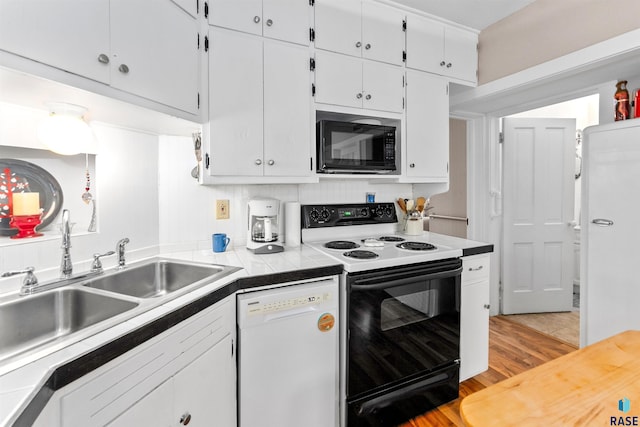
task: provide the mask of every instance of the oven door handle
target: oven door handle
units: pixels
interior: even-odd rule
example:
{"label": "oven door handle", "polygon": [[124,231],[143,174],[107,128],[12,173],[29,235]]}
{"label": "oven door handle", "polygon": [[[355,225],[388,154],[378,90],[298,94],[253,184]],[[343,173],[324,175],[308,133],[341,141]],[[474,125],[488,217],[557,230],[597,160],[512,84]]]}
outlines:
{"label": "oven door handle", "polygon": [[377,290],[401,286],[416,282],[418,280],[432,280],[453,277],[461,274],[463,270],[461,266],[460,268],[440,272],[421,275],[415,275],[396,280],[380,281],[385,279],[377,278],[375,279],[376,283],[367,284],[367,282],[371,282],[373,280],[369,279],[359,281],[356,280],[349,288],[353,291],[364,291]]}

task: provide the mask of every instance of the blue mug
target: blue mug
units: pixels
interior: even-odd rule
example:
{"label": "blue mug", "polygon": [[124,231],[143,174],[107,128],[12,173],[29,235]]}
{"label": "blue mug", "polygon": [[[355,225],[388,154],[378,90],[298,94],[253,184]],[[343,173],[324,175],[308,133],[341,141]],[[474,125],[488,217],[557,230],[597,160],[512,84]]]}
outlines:
{"label": "blue mug", "polygon": [[212,241],[213,251],[216,252],[224,252],[229,244],[230,240],[225,233],[217,233],[212,235]]}

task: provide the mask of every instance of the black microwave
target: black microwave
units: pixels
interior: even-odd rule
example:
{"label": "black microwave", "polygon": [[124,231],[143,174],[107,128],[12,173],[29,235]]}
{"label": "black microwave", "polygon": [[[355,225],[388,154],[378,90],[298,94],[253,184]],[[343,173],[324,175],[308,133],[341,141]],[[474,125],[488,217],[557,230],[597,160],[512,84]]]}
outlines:
{"label": "black microwave", "polygon": [[396,128],[392,126],[325,120],[319,120],[316,127],[317,169],[317,173],[389,173],[396,170]]}

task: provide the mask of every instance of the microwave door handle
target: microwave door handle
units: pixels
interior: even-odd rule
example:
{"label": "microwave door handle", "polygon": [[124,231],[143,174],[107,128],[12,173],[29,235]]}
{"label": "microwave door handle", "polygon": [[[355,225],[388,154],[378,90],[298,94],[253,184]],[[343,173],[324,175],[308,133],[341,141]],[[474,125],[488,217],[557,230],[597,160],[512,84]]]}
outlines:
{"label": "microwave door handle", "polygon": [[372,281],[367,279],[360,281],[355,281],[350,287],[352,291],[358,291],[379,290],[388,288],[401,286],[416,282],[418,280],[430,280],[454,277],[462,273],[462,267],[456,269],[440,272],[408,277],[394,280],[379,282],[380,278],[374,280],[378,283],[368,284],[365,283]]}

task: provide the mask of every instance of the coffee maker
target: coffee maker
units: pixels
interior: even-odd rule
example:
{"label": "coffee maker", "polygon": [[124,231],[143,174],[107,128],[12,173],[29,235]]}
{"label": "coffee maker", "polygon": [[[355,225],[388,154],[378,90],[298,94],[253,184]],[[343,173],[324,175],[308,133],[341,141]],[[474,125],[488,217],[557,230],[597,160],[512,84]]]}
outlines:
{"label": "coffee maker", "polygon": [[253,199],[248,202],[248,223],[247,248],[257,254],[264,254],[282,252],[284,249],[282,245],[282,235],[279,224],[280,216],[280,201],[273,199],[259,198],[261,199]]}

